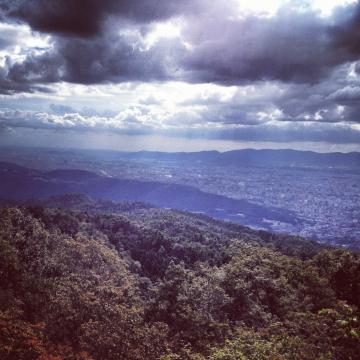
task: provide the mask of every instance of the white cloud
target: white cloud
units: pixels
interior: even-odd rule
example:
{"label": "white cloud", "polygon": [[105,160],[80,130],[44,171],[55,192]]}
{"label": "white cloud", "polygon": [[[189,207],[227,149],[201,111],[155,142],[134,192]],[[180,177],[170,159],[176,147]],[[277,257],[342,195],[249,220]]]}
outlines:
{"label": "white cloud", "polygon": [[330,16],[335,8],[338,6],[342,6],[357,2],[354,0],[311,0],[307,1],[285,0],[269,0],[265,1],[261,0],[237,0],[238,4],[238,8],[240,15],[245,14],[254,13],[265,16],[271,16],[275,14],[280,8],[285,6],[290,7],[294,10],[301,11],[302,8],[310,7],[316,10],[321,12],[322,16]]}

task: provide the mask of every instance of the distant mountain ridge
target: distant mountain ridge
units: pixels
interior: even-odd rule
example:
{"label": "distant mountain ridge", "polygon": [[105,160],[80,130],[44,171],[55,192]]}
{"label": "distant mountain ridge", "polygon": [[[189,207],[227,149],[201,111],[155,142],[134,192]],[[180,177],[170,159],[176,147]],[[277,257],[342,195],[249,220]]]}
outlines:
{"label": "distant mountain ridge", "polygon": [[[346,171],[360,171],[360,152],[350,152],[346,153],[336,152],[322,153],[311,151],[305,151],[289,149],[244,149],[221,152],[214,150],[209,151],[185,152],[138,151],[134,152],[110,150],[80,149],[69,149],[25,148],[20,151],[18,147],[19,159],[25,154],[24,161],[18,162],[16,157],[9,157],[1,153],[2,148],[0,146],[0,154],[3,161],[10,162],[14,162],[20,165],[26,166],[27,152],[42,155],[46,154],[54,157],[65,154],[69,157],[85,156],[95,160],[100,161],[105,158],[109,161],[128,160],[150,161],[201,162],[211,165],[245,167],[251,166],[256,167],[277,167],[304,168],[324,170],[336,169]],[[52,167],[53,171],[58,169]]]}
{"label": "distant mountain ridge", "polygon": [[305,167],[337,168],[346,169],[360,169],[360,153],[356,152],[344,153],[337,152],[329,153],[321,153],[310,151],[302,151],[287,149],[281,149],[277,150],[269,149],[260,150],[250,149],[243,149],[224,152],[212,151],[190,152],[162,152],[150,151],[128,152],[120,152],[121,156],[133,159],[139,158],[140,159],[167,160],[197,161],[214,162],[222,165],[243,166],[251,166],[270,167],[268,166]]}

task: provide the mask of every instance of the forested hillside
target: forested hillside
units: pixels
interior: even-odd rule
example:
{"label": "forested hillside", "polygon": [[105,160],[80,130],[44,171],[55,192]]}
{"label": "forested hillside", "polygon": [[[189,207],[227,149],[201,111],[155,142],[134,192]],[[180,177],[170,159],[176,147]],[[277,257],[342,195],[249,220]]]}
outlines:
{"label": "forested hillside", "polygon": [[305,360],[358,359],[360,352],[360,256],[347,250],[327,248],[300,238],[271,234],[189,213],[155,208],[141,203],[118,204],[107,201],[97,201],[81,196],[66,196],[20,206],[3,207],[0,211],[0,359],[99,359],[224,360],[301,359]]}

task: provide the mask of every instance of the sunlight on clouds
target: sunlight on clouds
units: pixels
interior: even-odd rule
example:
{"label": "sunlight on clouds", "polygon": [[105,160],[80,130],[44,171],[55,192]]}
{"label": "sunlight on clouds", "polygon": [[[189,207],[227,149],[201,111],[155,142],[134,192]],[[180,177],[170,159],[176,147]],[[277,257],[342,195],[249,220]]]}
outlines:
{"label": "sunlight on clouds", "polygon": [[181,34],[181,28],[182,26],[180,20],[173,20],[171,21],[170,21],[159,23],[155,25],[153,30],[149,33],[147,35],[145,39],[145,42],[149,48],[150,47],[153,46],[159,39],[164,38],[179,38]]}
{"label": "sunlight on clouds", "polygon": [[354,62],[350,64],[348,69],[347,78],[350,80],[355,80],[359,78],[359,74],[357,73],[356,68],[357,62]]}
{"label": "sunlight on clouds", "polygon": [[335,7],[347,5],[352,3],[356,3],[357,0],[312,0],[314,1],[309,1],[310,4],[313,4],[313,7],[320,10],[323,16],[330,16]]}
{"label": "sunlight on clouds", "polygon": [[351,4],[356,2],[356,0],[310,0],[306,2],[299,1],[293,0],[270,0],[266,1],[260,0],[249,0],[245,1],[241,0],[237,0],[239,6],[239,10],[240,14],[244,14],[255,13],[261,15],[271,16],[275,14],[281,6],[289,6],[300,9],[305,6],[309,6],[315,10],[321,11],[322,16],[330,16],[335,7],[345,5]]}
{"label": "sunlight on clouds", "polygon": [[216,99],[221,102],[226,102],[232,99],[240,87],[234,86],[224,86],[213,84],[191,84],[173,81],[164,83],[133,83],[88,85],[60,83],[53,86],[55,92],[53,96],[59,99],[66,100],[70,104],[76,99],[91,99],[92,102],[95,97],[98,103],[104,101],[111,111],[111,107],[115,102],[117,110],[120,104],[124,103],[131,104],[163,104],[167,105],[183,103],[194,99],[207,100]]}
{"label": "sunlight on clouds", "polygon": [[346,108],[342,105],[337,105],[336,107],[336,111],[340,117],[342,117],[345,109]]}
{"label": "sunlight on clouds", "polygon": [[33,55],[38,55],[52,47],[51,36],[32,31],[29,26],[25,25],[1,23],[0,21],[0,33],[5,34],[9,44],[4,50],[0,51],[0,66],[4,66],[7,58],[11,58],[12,63],[24,60],[30,51]]}
{"label": "sunlight on clouds", "polygon": [[0,22],[0,32],[5,33],[9,36],[9,35],[13,35],[16,40],[16,44],[15,45],[31,49],[32,48],[41,48],[50,47],[50,36],[39,33],[31,30],[31,28],[27,25],[14,24],[4,23]]}
{"label": "sunlight on clouds", "polygon": [[[261,122],[276,121],[281,120],[283,116],[283,111],[280,109],[276,108],[266,112],[258,112],[257,115],[259,119]],[[282,123],[280,121],[279,125],[281,126]]]}
{"label": "sunlight on clouds", "polygon": [[137,86],[136,91],[138,96],[137,100],[140,101],[143,99],[153,98],[160,102],[164,102],[170,104],[183,103],[191,100],[192,99],[200,99],[204,100],[216,97],[221,101],[225,102],[233,97],[237,90],[237,86],[229,86],[229,87],[213,84],[190,84],[182,82],[168,82],[163,84],[156,84],[144,83]]}

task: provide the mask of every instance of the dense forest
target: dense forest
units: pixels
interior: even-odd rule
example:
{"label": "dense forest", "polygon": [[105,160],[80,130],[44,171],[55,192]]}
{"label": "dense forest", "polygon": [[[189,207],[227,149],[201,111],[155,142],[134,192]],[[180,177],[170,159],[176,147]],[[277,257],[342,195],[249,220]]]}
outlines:
{"label": "dense forest", "polygon": [[74,194],[26,204],[3,204],[0,213],[0,359],[9,359],[79,359],[220,360],[297,360],[360,359],[360,255],[343,249],[326,247],[300,238],[257,231],[238,225],[180,211],[159,209],[143,203],[115,203]]}

